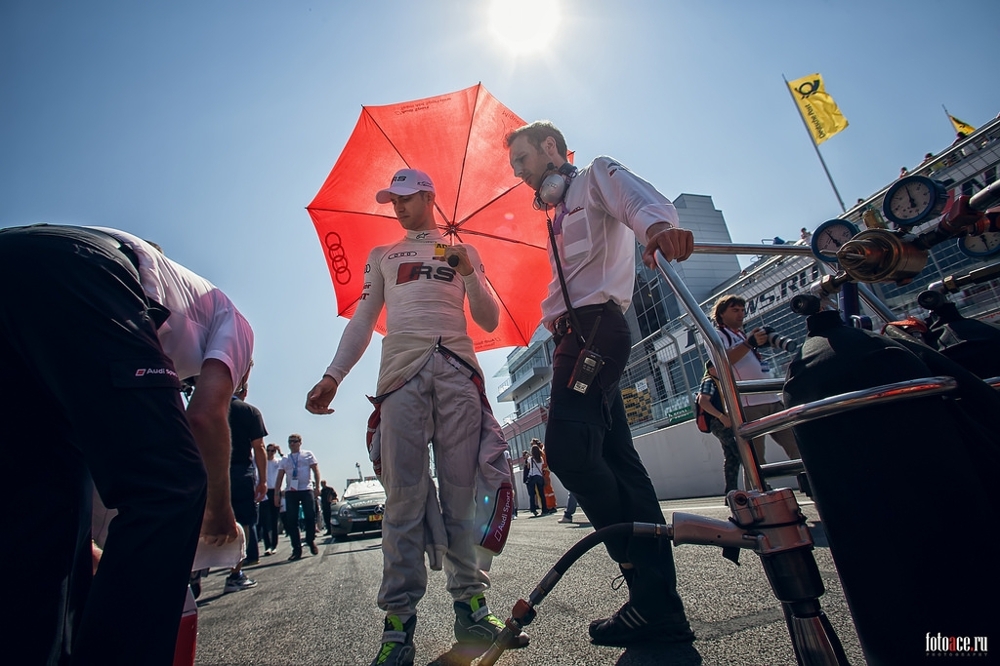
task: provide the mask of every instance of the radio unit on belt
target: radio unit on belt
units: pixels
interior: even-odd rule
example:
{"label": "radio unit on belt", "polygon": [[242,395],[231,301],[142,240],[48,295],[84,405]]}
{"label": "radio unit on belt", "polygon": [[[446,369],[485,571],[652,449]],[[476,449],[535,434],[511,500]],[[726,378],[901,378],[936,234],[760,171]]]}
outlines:
{"label": "radio unit on belt", "polygon": [[591,331],[591,335],[585,340],[585,344],[578,357],[572,374],[568,383],[569,388],[581,394],[586,394],[588,390],[603,367],[604,361],[602,357],[590,348],[596,335],[602,316],[598,316]]}

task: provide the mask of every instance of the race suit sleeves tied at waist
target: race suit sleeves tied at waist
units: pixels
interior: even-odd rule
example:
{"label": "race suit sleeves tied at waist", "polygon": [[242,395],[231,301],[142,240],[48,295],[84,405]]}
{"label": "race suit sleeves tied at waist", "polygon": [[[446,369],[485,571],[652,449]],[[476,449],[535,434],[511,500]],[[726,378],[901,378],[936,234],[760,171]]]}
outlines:
{"label": "race suit sleeves tied at waist", "polygon": [[482,371],[477,361],[470,338],[466,335],[450,336],[443,334],[432,337],[416,334],[401,333],[388,335],[383,339],[380,371],[376,395],[382,396],[398,388],[416,374],[435,350],[439,343],[470,366],[482,377]]}

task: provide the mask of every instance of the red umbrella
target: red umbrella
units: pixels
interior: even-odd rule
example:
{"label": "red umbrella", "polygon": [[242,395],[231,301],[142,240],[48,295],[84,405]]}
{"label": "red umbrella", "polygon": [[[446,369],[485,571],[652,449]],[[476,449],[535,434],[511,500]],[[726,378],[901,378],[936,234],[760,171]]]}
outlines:
{"label": "red umbrella", "polygon": [[[525,123],[478,84],[454,93],[393,105],[365,107],[345,148],[308,209],[325,252],[334,286],[339,314],[350,319],[356,308],[365,278],[364,267],[371,248],[399,240],[404,234],[389,205],[376,204],[375,193],[388,185],[394,173],[403,167],[425,170],[435,182],[438,226],[450,243],[469,243],[476,247],[483,259],[487,281],[498,299],[501,312],[499,327],[489,334],[469,320],[469,332],[478,351],[507,346],[527,345],[540,320],[540,303],[545,295],[550,270],[545,249],[547,234],[542,214],[532,208],[533,194],[512,173],[504,140],[509,131]],[[384,310],[375,330],[385,334]]]}

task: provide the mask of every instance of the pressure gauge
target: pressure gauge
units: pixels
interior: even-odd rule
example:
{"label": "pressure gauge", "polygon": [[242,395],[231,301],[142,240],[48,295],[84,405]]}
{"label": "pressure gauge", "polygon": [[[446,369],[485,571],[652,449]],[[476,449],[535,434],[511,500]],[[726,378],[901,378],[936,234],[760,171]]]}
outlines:
{"label": "pressure gauge", "polygon": [[980,234],[968,235],[957,239],[959,250],[968,257],[975,258],[983,258],[1000,252],[1000,232],[985,232]]}
{"label": "pressure gauge", "polygon": [[822,261],[834,264],[837,260],[836,252],[842,245],[853,238],[859,232],[854,224],[847,220],[841,219],[834,219],[825,222],[818,226],[811,236],[810,244],[813,254]]}
{"label": "pressure gauge", "polygon": [[883,200],[883,211],[886,217],[901,227],[909,227],[941,214],[947,199],[947,191],[942,183],[923,176],[908,176],[899,180],[889,188]]}

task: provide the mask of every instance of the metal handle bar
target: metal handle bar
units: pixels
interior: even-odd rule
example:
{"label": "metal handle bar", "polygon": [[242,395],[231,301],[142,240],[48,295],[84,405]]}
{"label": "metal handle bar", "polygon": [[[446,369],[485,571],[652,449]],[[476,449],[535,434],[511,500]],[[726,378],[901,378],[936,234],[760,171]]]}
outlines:
{"label": "metal handle bar", "polygon": [[969,201],[969,206],[975,210],[980,211],[984,211],[1000,201],[1000,181],[997,181],[973,195]]}
{"label": "metal handle bar", "polygon": [[943,293],[956,292],[970,284],[977,284],[989,281],[1000,275],[1000,262],[996,262],[987,266],[976,269],[964,275],[946,277],[942,280],[933,282],[927,287],[928,290]]}
{"label": "metal handle bar", "polygon": [[795,476],[805,471],[805,466],[801,459],[790,459],[792,460],[781,461],[773,463],[767,463],[760,466],[762,475],[766,478],[770,478],[788,476]]}
{"label": "metal handle bar", "polygon": [[810,245],[783,244],[742,244],[720,243],[695,243],[693,247],[695,253],[722,254],[749,255],[779,255],[792,256],[796,255],[807,256],[813,256]]}
{"label": "metal handle bar", "polygon": [[874,406],[898,400],[938,395],[950,392],[957,388],[957,381],[950,377],[938,376],[904,381],[846,393],[825,398],[782,410],[740,426],[739,433],[744,437],[750,439],[824,417],[864,407]]}
{"label": "metal handle bar", "polygon": [[780,393],[783,389],[784,381],[779,379],[757,379],[755,380],[737,380],[736,385],[739,390],[741,395],[752,394]]}

